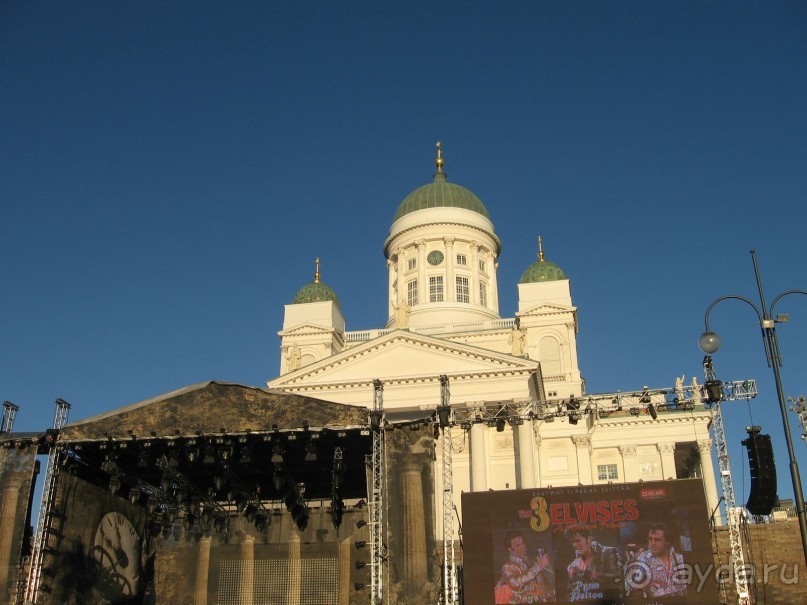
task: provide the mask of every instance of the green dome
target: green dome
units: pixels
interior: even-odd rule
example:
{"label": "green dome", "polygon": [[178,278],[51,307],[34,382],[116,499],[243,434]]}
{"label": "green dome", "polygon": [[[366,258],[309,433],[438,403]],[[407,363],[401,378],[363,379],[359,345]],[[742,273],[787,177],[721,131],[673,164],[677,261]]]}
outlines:
{"label": "green dome", "polygon": [[333,301],[338,308],[339,302],[334,291],[328,286],[322,282],[315,279],[315,281],[306,285],[298,291],[291,304],[299,304],[328,301]]}
{"label": "green dome", "polygon": [[408,195],[399,206],[394,217],[393,222],[405,215],[423,209],[437,207],[452,207],[461,208],[473,211],[489,219],[488,213],[484,205],[478,197],[466,188],[447,182],[445,173],[437,171],[434,176],[434,181],[415,190]]}
{"label": "green dome", "polygon": [[519,283],[530,283],[563,280],[568,278],[564,271],[556,264],[552,262],[544,260],[540,260],[527,268],[522,275]]}

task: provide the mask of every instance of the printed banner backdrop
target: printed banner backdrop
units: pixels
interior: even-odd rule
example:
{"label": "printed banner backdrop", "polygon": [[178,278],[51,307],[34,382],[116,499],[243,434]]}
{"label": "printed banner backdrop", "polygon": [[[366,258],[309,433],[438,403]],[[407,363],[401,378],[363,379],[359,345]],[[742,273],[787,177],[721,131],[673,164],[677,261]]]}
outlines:
{"label": "printed banner backdrop", "polygon": [[147,516],[143,508],[133,506],[126,500],[64,471],[60,476],[43,563],[42,575],[37,604],[79,605],[142,604],[152,602],[154,557],[146,529]]}
{"label": "printed banner backdrop", "polygon": [[515,603],[574,603],[668,605],[711,605],[718,602],[707,510],[701,479],[491,492],[463,493],[462,498],[464,529],[464,592],[466,605],[495,605]]}
{"label": "printed banner backdrop", "polygon": [[20,564],[27,526],[30,521],[28,517],[29,505],[37,448],[35,444],[19,447],[0,447],[0,602],[4,603],[13,602],[12,598],[17,592],[17,583],[20,573]]}

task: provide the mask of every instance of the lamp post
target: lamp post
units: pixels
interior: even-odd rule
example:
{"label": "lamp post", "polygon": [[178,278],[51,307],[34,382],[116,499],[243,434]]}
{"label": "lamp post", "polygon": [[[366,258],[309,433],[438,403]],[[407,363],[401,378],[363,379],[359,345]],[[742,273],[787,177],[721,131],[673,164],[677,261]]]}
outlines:
{"label": "lamp post", "polygon": [[705,319],[705,331],[700,337],[699,342],[700,348],[709,356],[720,348],[721,341],[718,335],[709,328],[709,316],[712,309],[717,303],[727,299],[736,299],[745,302],[754,309],[759,319],[768,366],[773,368],[774,377],[789,457],[790,469],[805,561],[807,565],[807,519],[798,465],[796,461],[780,373],[782,361],[775,326],[777,322],[787,321],[787,315],[774,318],[773,312],[778,300],[789,294],[807,294],[805,290],[789,290],[778,294],[769,307],[766,306],[755,250],[751,249],[751,253],[760,299],[761,310],[748,299],[737,295],[723,296],[713,301],[706,310]]}

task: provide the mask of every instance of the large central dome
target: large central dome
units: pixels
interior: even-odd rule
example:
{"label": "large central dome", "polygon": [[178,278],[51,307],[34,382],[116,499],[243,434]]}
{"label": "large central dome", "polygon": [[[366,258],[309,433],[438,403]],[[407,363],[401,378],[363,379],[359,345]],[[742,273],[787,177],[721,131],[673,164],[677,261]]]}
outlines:
{"label": "large central dome", "polygon": [[399,206],[394,217],[393,222],[405,215],[423,209],[439,207],[452,207],[465,209],[473,211],[489,219],[489,215],[482,201],[473,193],[469,190],[456,184],[447,182],[446,174],[438,171],[435,175],[432,183],[422,186],[410,193]]}

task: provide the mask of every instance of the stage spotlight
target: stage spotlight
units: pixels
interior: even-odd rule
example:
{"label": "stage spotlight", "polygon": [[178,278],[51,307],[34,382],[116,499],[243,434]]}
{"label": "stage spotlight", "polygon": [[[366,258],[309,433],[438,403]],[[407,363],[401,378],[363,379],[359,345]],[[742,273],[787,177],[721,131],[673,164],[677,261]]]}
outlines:
{"label": "stage spotlight", "polygon": [[331,512],[331,516],[334,527],[337,529],[340,527],[342,522],[344,509],[344,503],[341,498],[335,497],[332,501]]}
{"label": "stage spotlight", "polygon": [[639,416],[641,412],[640,408],[636,407],[631,407],[630,410],[630,414],[633,416]]}
{"label": "stage spotlight", "polygon": [[379,410],[374,410],[369,412],[370,427],[373,432],[377,432],[381,430],[382,423],[383,419],[383,412]]}
{"label": "stage spotlight", "polygon": [[175,492],[175,499],[177,504],[181,504],[186,500],[187,496],[187,491],[184,487],[179,487]]}
{"label": "stage spotlight", "polygon": [[368,524],[367,520],[361,519],[358,521],[357,521],[355,525],[357,529],[360,529]]}
{"label": "stage spotlight", "polygon": [[224,486],[225,482],[225,481],[224,477],[220,475],[216,475],[213,479],[213,483],[216,490],[217,491],[221,491]]}
{"label": "stage spotlight", "polygon": [[129,492],[129,499],[132,504],[135,505],[138,501],[140,497],[141,493],[140,489],[136,488],[132,488]]}
{"label": "stage spotlight", "polygon": [[555,418],[553,414],[549,414],[551,415],[548,415],[543,418],[544,422],[550,423],[555,421]]}
{"label": "stage spotlight", "polygon": [[498,418],[495,423],[496,431],[499,432],[503,432],[505,429],[506,421],[502,418]]}
{"label": "stage spotlight", "polygon": [[309,440],[304,447],[306,452],[304,460],[307,462],[316,462],[318,458],[318,454],[316,444]]}
{"label": "stage spotlight", "polygon": [[261,512],[256,515],[254,523],[257,531],[262,534],[271,523],[271,519],[270,516],[262,512]]}
{"label": "stage spotlight", "polygon": [[722,382],[719,380],[710,380],[705,382],[704,386],[706,391],[707,398],[707,402],[712,403],[716,403],[722,401],[723,397],[722,386]]}
{"label": "stage spotlight", "polygon": [[147,502],[147,509],[150,514],[154,513],[158,505],[158,501],[156,497],[150,495]]}
{"label": "stage spotlight", "polygon": [[354,583],[354,585],[356,591],[362,590],[365,586],[365,584],[358,582]]}
{"label": "stage spotlight", "polygon": [[358,570],[363,569],[366,567],[366,563],[364,561],[358,560],[360,561],[356,561],[355,566],[356,569]]}
{"label": "stage spotlight", "polygon": [[215,459],[215,449],[212,445],[208,445],[205,449],[205,452],[203,460],[203,464],[214,464],[216,460]]}
{"label": "stage spotlight", "polygon": [[450,425],[451,408],[450,405],[444,405],[440,404],[436,410],[440,428],[444,429],[449,427]]}
{"label": "stage spotlight", "polygon": [[171,490],[173,484],[171,479],[167,475],[163,475],[161,482],[161,490],[167,493]]}
{"label": "stage spotlight", "polygon": [[199,500],[194,498],[190,502],[188,508],[191,513],[195,515],[198,514],[201,507],[200,502]]}
{"label": "stage spotlight", "polygon": [[575,399],[575,396],[572,394],[570,397],[569,401],[565,402],[567,410],[579,410],[581,405],[579,400]]}
{"label": "stage spotlight", "polygon": [[283,463],[285,454],[285,448],[283,444],[279,442],[273,443],[272,452],[272,456],[270,461],[273,463]]}
{"label": "stage spotlight", "polygon": [[364,540],[357,540],[355,543],[355,547],[358,549],[365,548],[367,544],[368,543]]}
{"label": "stage spotlight", "polygon": [[167,521],[170,523],[173,523],[177,517],[178,511],[177,507],[173,506],[169,506],[167,509],[166,514]]}
{"label": "stage spotlight", "polygon": [[577,425],[579,420],[579,416],[576,412],[572,412],[568,417],[569,424],[573,425]]}
{"label": "stage spotlight", "polygon": [[360,509],[367,505],[367,503],[365,499],[363,498],[356,503],[356,507]]}
{"label": "stage spotlight", "polygon": [[257,510],[258,512],[257,506],[253,505],[249,505],[246,509],[245,515],[247,520],[253,524],[257,516]]}
{"label": "stage spotlight", "polygon": [[598,415],[601,419],[609,417],[611,412],[603,409],[598,411]]}
{"label": "stage spotlight", "polygon": [[227,522],[225,515],[217,515],[214,521],[214,528],[217,533],[220,533],[225,530]]}
{"label": "stage spotlight", "polygon": [[185,531],[189,531],[193,526],[195,518],[193,514],[188,513],[184,516],[183,521],[183,527]]}
{"label": "stage spotlight", "polygon": [[114,477],[109,480],[109,490],[113,495],[117,493],[121,487],[121,483],[120,478]]}
{"label": "stage spotlight", "polygon": [[213,517],[213,508],[207,505],[202,511],[201,515],[203,522],[207,525],[209,525]]}
{"label": "stage spotlight", "polygon": [[658,416],[657,411],[654,405],[652,403],[650,404],[649,404],[647,409],[649,413],[653,420],[656,420]]}
{"label": "stage spotlight", "polygon": [[245,445],[240,448],[240,455],[239,462],[242,464],[247,464],[252,462],[251,449],[248,445]]}
{"label": "stage spotlight", "polygon": [[276,491],[282,491],[286,484],[286,476],[281,466],[276,464],[273,474],[273,481],[274,487]]}

